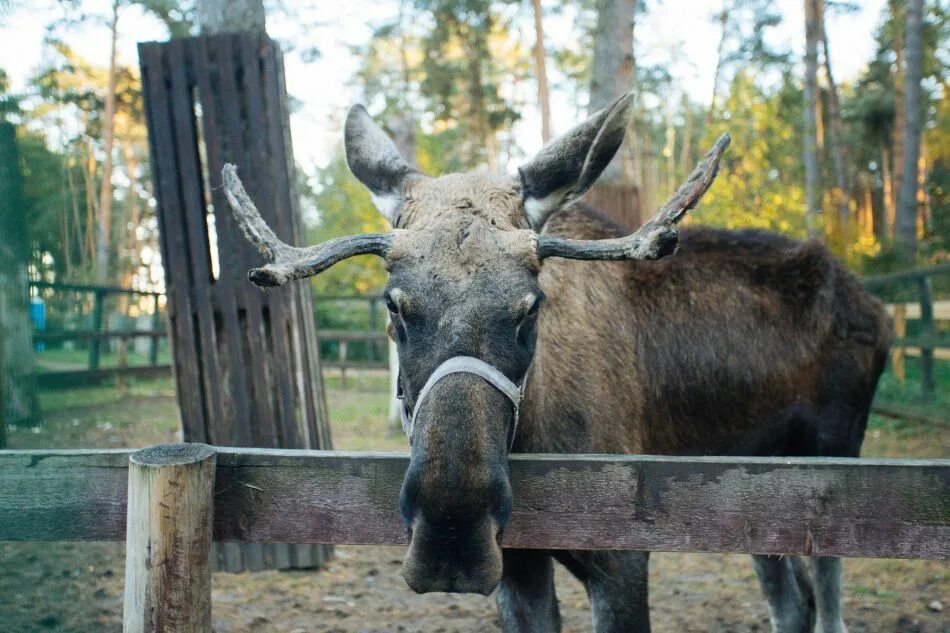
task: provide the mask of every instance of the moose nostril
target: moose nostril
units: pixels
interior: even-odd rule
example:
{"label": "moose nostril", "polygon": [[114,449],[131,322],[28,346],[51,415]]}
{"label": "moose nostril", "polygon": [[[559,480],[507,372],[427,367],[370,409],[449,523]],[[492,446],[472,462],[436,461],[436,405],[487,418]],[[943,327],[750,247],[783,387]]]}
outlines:
{"label": "moose nostril", "polygon": [[495,536],[495,540],[500,549],[502,547],[503,535],[503,529],[498,529],[496,532]]}

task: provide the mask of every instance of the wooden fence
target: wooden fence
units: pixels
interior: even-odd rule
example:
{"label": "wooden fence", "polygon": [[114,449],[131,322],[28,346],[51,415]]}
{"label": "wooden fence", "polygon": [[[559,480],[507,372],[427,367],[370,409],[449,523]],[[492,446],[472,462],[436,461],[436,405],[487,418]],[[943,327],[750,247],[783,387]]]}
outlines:
{"label": "wooden fence", "polygon": [[896,338],[893,345],[897,352],[893,359],[893,366],[896,372],[903,373],[904,359],[906,348],[920,348],[920,369],[921,395],[926,400],[933,399],[936,389],[934,374],[934,350],[938,348],[950,348],[950,337],[938,335],[935,327],[932,277],[950,275],[950,263],[935,266],[885,275],[864,278],[861,283],[873,293],[902,284],[913,283],[917,289],[919,309],[919,330],[916,337],[906,337],[906,316],[902,319],[898,311],[895,315]]}
{"label": "wooden fence", "polygon": [[[347,369],[389,369],[388,348],[388,337],[382,326],[385,321],[380,318],[380,306],[383,297],[376,295],[317,295],[314,300],[318,308],[322,304],[357,303],[365,303],[368,311],[368,330],[326,328],[323,323],[318,333],[318,337],[322,343],[329,342],[336,343],[335,350],[321,349],[321,356],[324,368],[339,369],[344,382]],[[357,359],[351,358],[349,351],[349,343],[369,343],[370,349],[369,358]]]}
{"label": "wooden fence", "polygon": [[[39,387],[48,389],[85,384],[96,384],[105,380],[123,376],[153,376],[170,375],[171,365],[158,363],[159,341],[168,337],[164,327],[165,320],[160,305],[164,293],[113,286],[32,281],[28,283],[32,292],[47,300],[52,296],[68,293],[91,297],[90,322],[87,329],[77,330],[35,330],[31,336],[36,344],[57,344],[69,341],[86,342],[88,346],[87,368],[48,371],[37,374]],[[104,307],[109,296],[144,297],[149,300],[150,310],[150,329],[109,329]],[[127,343],[137,338],[150,338],[147,365],[129,366],[121,354],[117,367],[101,367],[102,342],[116,340]]]}
{"label": "wooden fence", "polygon": [[[142,604],[152,605],[147,617],[204,617],[210,597],[211,542],[270,543],[405,544],[407,533],[399,512],[398,495],[408,463],[408,455],[295,450],[218,448],[194,444],[154,447],[140,452],[83,450],[0,451],[0,541],[127,540],[127,556],[126,621],[128,631],[163,630],[143,623]],[[520,548],[619,549],[945,559],[950,558],[950,460],[799,458],[671,457],[604,455],[513,455],[509,461],[514,507],[504,546]],[[180,567],[173,587],[154,580],[149,574],[166,564]],[[210,621],[200,620],[194,631],[210,631]],[[171,541],[177,546],[166,561],[162,553]]]}

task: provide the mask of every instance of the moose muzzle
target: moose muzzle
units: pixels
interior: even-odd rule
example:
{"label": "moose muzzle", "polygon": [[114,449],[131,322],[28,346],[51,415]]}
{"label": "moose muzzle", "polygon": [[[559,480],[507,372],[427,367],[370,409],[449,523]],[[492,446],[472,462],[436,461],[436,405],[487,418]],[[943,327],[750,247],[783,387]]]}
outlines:
{"label": "moose muzzle", "polygon": [[500,581],[502,570],[501,536],[510,515],[512,499],[507,472],[507,456],[517,417],[520,390],[498,370],[474,358],[455,357],[438,368],[421,391],[407,428],[411,441],[411,461],[402,487],[401,508],[409,530],[410,542],[403,569],[407,584],[419,593],[432,591],[490,593]]}

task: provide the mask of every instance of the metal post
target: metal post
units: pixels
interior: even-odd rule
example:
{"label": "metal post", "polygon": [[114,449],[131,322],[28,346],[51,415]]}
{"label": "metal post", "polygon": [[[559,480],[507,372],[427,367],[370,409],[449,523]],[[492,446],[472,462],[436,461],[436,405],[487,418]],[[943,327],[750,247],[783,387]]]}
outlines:
{"label": "metal post", "polygon": [[934,396],[935,389],[934,374],[934,327],[932,293],[931,282],[929,275],[922,275],[918,280],[921,314],[919,336],[921,340],[921,360],[920,369],[921,391],[924,400],[931,400]]}
{"label": "metal post", "polygon": [[[152,324],[151,328],[153,332],[158,331],[161,327],[161,320],[159,314],[159,294],[153,294],[153,305]],[[159,338],[158,336],[152,336],[149,351],[149,364],[153,366],[157,365]]]}
{"label": "metal post", "polygon": [[[91,330],[97,333],[102,331],[103,317],[103,298],[104,293],[100,288],[94,291],[94,301],[92,313],[92,317]],[[90,370],[98,369],[100,365],[100,348],[101,340],[97,337],[93,337],[90,341],[88,365]]]}

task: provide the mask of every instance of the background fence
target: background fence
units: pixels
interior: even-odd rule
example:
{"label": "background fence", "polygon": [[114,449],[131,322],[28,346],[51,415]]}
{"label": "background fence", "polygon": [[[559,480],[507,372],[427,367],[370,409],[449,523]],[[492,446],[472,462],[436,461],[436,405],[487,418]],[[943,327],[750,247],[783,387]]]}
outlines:
{"label": "background fence", "polygon": [[31,310],[34,326],[33,339],[38,355],[38,381],[40,386],[47,389],[82,384],[92,384],[115,378],[130,376],[144,377],[170,374],[170,368],[165,326],[164,297],[162,293],[109,286],[31,281],[29,285],[31,294]]}
{"label": "background fence", "polygon": [[[34,337],[43,370],[39,375],[40,385],[46,388],[99,382],[119,376],[147,376],[168,374],[170,370],[165,327],[164,298],[159,293],[104,286],[31,282],[33,297],[43,300],[46,311],[44,329],[34,331]],[[865,278],[861,281],[867,289],[887,302],[887,310],[893,321],[895,335],[889,368],[901,383],[908,379],[907,359],[919,360],[919,394],[925,403],[937,398],[938,384],[936,362],[950,362],[950,296],[940,299],[950,279],[950,263],[927,268]],[[387,370],[389,366],[385,308],[380,295],[317,295],[314,300],[319,328],[320,354],[324,368],[339,370],[345,380],[347,370]],[[874,406],[880,413],[914,417],[915,411],[903,404],[879,399]],[[111,359],[107,367],[102,361],[102,354],[132,344],[132,354]],[[120,297],[128,297],[124,311],[119,309]],[[128,313],[130,304],[136,316],[119,316]],[[75,365],[84,361],[83,369]]]}

